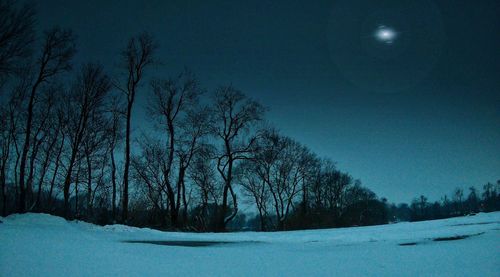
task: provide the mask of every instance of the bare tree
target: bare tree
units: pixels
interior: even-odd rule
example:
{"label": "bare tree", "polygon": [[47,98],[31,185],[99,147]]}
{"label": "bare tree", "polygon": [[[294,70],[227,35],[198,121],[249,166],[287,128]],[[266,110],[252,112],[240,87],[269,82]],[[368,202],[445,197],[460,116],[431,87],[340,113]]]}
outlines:
{"label": "bare tree", "polygon": [[121,140],[122,135],[121,130],[121,116],[123,112],[120,107],[121,106],[117,98],[113,98],[111,106],[110,119],[108,123],[107,132],[107,140],[109,149],[108,152],[110,156],[111,166],[112,197],[112,216],[113,222],[116,222],[116,210],[117,206],[116,204],[118,183],[117,178],[117,166],[116,162],[115,153],[117,147]]}
{"label": "bare tree", "polygon": [[279,135],[276,131],[272,130],[264,132],[259,149],[255,157],[255,161],[257,166],[255,169],[260,178],[268,187],[271,197],[277,220],[277,230],[285,230],[286,224],[290,210],[293,205],[295,200],[301,189],[300,184],[304,177],[303,173],[308,165],[308,158],[309,150],[292,139]]}
{"label": "bare tree", "polygon": [[[265,109],[257,102],[247,98],[244,94],[230,86],[218,88],[215,92],[213,112],[214,118],[213,133],[222,143],[221,149],[217,155],[217,169],[223,181],[223,187],[222,206],[217,219],[217,231],[225,231],[227,223],[235,217],[238,211],[237,198],[233,188],[233,176],[235,164],[240,160],[247,159],[252,150],[257,137],[249,134],[255,123],[261,120]],[[230,193],[232,200],[232,213],[227,215],[229,210],[228,197]]]}
{"label": "bare tree", "polygon": [[9,121],[8,110],[4,106],[0,106],[0,187],[2,199],[2,216],[7,216],[7,207],[6,176],[8,168],[8,164],[11,150],[12,138],[11,133],[9,129],[10,124]]}
{"label": "bare tree", "polygon": [[[201,108],[199,109],[194,109],[189,111],[184,119],[181,123],[181,129],[179,141],[179,146],[176,151],[178,160],[178,166],[177,189],[181,191],[183,206],[183,221],[187,223],[188,203],[185,179],[186,177],[186,173],[192,162],[195,157],[200,154],[205,154],[209,146],[202,142],[202,139],[209,134],[209,110],[205,108]],[[177,204],[179,205],[179,198]]]}
{"label": "bare tree", "polygon": [[347,191],[352,183],[352,178],[347,174],[343,173],[336,169],[334,162],[328,159],[317,160],[317,165],[313,167],[315,171],[313,176],[306,187],[308,190],[310,200],[312,200],[311,207],[314,211],[315,220],[319,220],[331,226],[337,224],[340,217],[346,204],[345,197]]}
{"label": "bare tree", "polygon": [[189,177],[197,189],[199,196],[199,212],[195,216],[195,222],[197,222],[198,230],[205,231],[212,227],[214,218],[211,218],[213,211],[209,206],[216,207],[219,205],[220,195],[220,191],[215,178],[215,173],[213,165],[213,150],[211,147],[207,147],[204,151],[195,157],[189,173]]}
{"label": "bare tree", "polygon": [[34,40],[34,30],[35,12],[32,6],[26,4],[16,9],[13,1],[9,0],[0,0],[0,89],[2,86],[3,79],[8,75],[19,73],[25,60],[30,57]]}
{"label": "bare tree", "polygon": [[144,75],[144,70],[154,62],[153,56],[156,49],[156,44],[151,36],[146,33],[144,33],[130,39],[126,48],[122,53],[123,61],[127,74],[125,87],[116,86],[127,96],[126,122],[125,139],[125,153],[124,157],[125,161],[124,168],[123,186],[122,207],[122,221],[126,223],[128,218],[129,188],[130,149],[131,118],[133,107],[138,87]]}
{"label": "bare tree", "polygon": [[20,190],[19,212],[25,212],[26,208],[25,178],[27,157],[30,146],[30,141],[33,124],[33,114],[36,96],[38,90],[41,85],[60,73],[67,71],[71,69],[70,61],[75,52],[74,38],[71,31],[63,30],[55,28],[45,33],[41,54],[35,65],[37,68],[36,74],[31,86],[31,90],[29,94],[25,132],[25,137],[20,162],[19,184]]}
{"label": "bare tree", "polygon": [[[14,161],[13,172],[13,182],[15,193],[13,200],[17,200],[18,194],[18,173],[19,161],[21,156],[20,145],[20,137],[23,135],[21,126],[25,120],[25,114],[23,111],[23,104],[26,98],[26,92],[30,84],[26,80],[26,78],[21,78],[19,84],[13,89],[6,106],[8,115],[7,114],[8,131],[11,145],[8,147],[14,156],[12,160]],[[5,167],[4,176],[7,175]],[[7,164],[3,165],[7,167]]]}
{"label": "bare tree", "polygon": [[[58,90],[56,87],[49,86],[44,88],[36,98],[36,103],[39,103],[34,110],[33,130],[31,140],[31,150],[29,156],[28,174],[26,182],[26,189],[27,197],[26,202],[29,212],[33,209],[37,203],[34,197],[33,185],[37,178],[36,170],[44,170],[41,168],[37,168],[37,163],[42,163],[40,160],[40,151],[49,140],[51,135],[50,128],[51,120],[54,112],[54,108]],[[39,183],[40,187],[41,190],[41,183]]]}
{"label": "bare tree", "polygon": [[[82,142],[83,154],[85,161],[87,188],[87,217],[90,218],[93,216],[93,204],[96,191],[101,184],[98,180],[101,180],[105,169],[105,160],[108,154],[108,148],[106,144],[106,138],[107,134],[106,129],[106,121],[103,110],[96,107],[91,111],[89,123]],[[98,172],[98,176],[94,176],[94,169]]]}
{"label": "bare tree", "polygon": [[[34,130],[32,138],[29,168],[29,172],[26,185],[30,203],[29,210],[31,211],[36,207],[40,208],[41,203],[40,202],[43,188],[43,184],[46,173],[52,157],[52,151],[58,139],[59,131],[55,129],[57,127],[57,109],[56,105],[61,95],[59,94],[62,90],[62,87],[57,85],[51,85],[42,91],[40,99],[36,101],[40,103],[35,110]],[[33,184],[38,180],[38,188],[36,200],[34,199],[33,190]],[[35,162],[40,165],[38,169],[39,174],[35,174],[36,167]],[[43,158],[40,157],[40,152],[43,154]]]}
{"label": "bare tree", "polygon": [[166,225],[166,220],[170,205],[168,197],[164,197],[168,194],[164,172],[164,165],[167,159],[167,155],[161,142],[162,141],[145,136],[140,140],[139,145],[142,151],[141,155],[134,156],[131,161],[131,165],[133,169],[133,177],[138,184],[143,184],[139,188],[143,190],[145,194],[152,206],[152,212],[160,215],[162,225]]}
{"label": "bare tree", "polygon": [[[153,174],[156,179],[160,178],[162,182],[144,181],[148,184],[159,184],[166,194],[171,224],[175,227],[179,227],[179,214],[182,202],[184,210],[183,219],[187,219],[187,202],[185,180],[187,170],[193,158],[201,149],[201,138],[210,131],[207,127],[208,111],[197,107],[198,98],[202,92],[196,79],[189,72],[184,72],[176,78],[165,80],[156,80],[152,82],[153,96],[150,105],[150,110],[159,120],[160,128],[166,131],[166,150],[156,150],[146,147],[146,151],[154,151],[158,153],[156,161],[143,161],[150,164],[154,162],[161,166],[162,177],[156,177],[156,173]],[[138,174],[142,177],[147,176],[143,173]],[[137,169],[145,168],[138,165]]]}
{"label": "bare tree", "polygon": [[70,185],[72,181],[73,170],[76,163],[81,164],[77,159],[82,149],[82,143],[88,132],[89,124],[91,124],[92,117],[102,109],[105,97],[111,88],[110,78],[103,72],[101,66],[92,64],[87,64],[82,69],[72,89],[69,97],[67,106],[68,110],[67,114],[70,116],[66,132],[70,142],[70,157],[67,166],[64,182],[64,193],[65,215],[68,218],[70,213],[69,203]]}
{"label": "bare tree", "polygon": [[478,212],[479,208],[479,200],[477,190],[474,186],[470,186],[472,187],[469,187],[469,194],[467,198],[468,210],[469,213],[473,213]]}
{"label": "bare tree", "polygon": [[456,188],[454,191],[454,196],[456,213],[459,214],[463,214],[464,211],[463,206],[463,194],[464,196],[463,189],[461,188]]}
{"label": "bare tree", "polygon": [[258,163],[254,160],[244,160],[238,167],[237,170],[238,182],[242,185],[244,192],[246,192],[250,198],[252,198],[257,208],[259,214],[260,226],[260,230],[264,231],[268,228],[267,224],[268,212],[268,204],[271,198],[269,197],[271,196],[267,184],[263,178],[261,178],[261,173],[262,168],[260,168]]}
{"label": "bare tree", "polygon": [[65,129],[68,123],[68,118],[64,111],[62,105],[66,104],[62,101],[58,101],[59,105],[57,109],[57,131],[59,135],[55,135],[60,138],[59,139],[55,156],[53,172],[52,176],[50,179],[50,184],[48,193],[47,198],[47,209],[50,210],[52,209],[52,197],[57,178],[59,174],[59,170],[61,166],[61,161],[64,149],[66,142],[67,135]]}
{"label": "bare tree", "polygon": [[32,205],[40,212],[42,208],[42,203],[43,185],[45,181],[45,177],[48,172],[49,167],[54,157],[54,149],[58,141],[60,132],[57,128],[61,126],[56,126],[57,122],[52,120],[51,119],[50,126],[48,126],[46,143],[42,145],[43,156],[42,163],[40,169],[40,176],[38,181],[38,185],[37,196],[35,201]]}

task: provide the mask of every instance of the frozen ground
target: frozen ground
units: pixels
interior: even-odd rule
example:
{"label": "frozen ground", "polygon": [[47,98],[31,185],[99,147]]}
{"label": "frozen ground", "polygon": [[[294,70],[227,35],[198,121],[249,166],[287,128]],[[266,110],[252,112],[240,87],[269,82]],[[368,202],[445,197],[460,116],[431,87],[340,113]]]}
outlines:
{"label": "frozen ground", "polygon": [[[262,233],[201,234],[165,232],[115,225],[102,227],[80,222],[68,222],[61,218],[43,214],[12,215],[1,219],[0,228],[0,276],[500,276],[500,212],[467,217],[412,223],[402,223],[379,226],[305,231]],[[157,244],[145,243],[128,243],[123,241],[153,241]],[[186,244],[199,247],[174,246],[187,243],[178,241],[198,241]],[[235,242],[220,244],[208,244],[213,241]]]}

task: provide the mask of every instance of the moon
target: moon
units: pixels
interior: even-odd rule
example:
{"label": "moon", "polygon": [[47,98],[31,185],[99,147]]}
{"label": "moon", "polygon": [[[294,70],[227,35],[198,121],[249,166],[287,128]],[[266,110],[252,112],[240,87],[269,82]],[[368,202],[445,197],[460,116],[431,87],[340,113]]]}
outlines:
{"label": "moon", "polygon": [[385,25],[381,25],[375,30],[374,34],[375,38],[381,42],[388,44],[392,44],[395,40],[397,36],[397,32],[393,29],[389,27],[383,26]]}

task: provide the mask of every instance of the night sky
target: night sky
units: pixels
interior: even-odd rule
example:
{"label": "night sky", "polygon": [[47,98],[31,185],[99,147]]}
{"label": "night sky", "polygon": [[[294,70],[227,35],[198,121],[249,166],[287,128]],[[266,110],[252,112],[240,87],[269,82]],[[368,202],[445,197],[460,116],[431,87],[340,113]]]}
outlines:
{"label": "night sky", "polygon": [[[339,169],[349,172],[378,194],[396,202],[409,201],[422,193],[434,201],[458,187],[481,186],[488,181],[495,182],[500,176],[500,77],[499,49],[500,5],[497,0],[465,1],[454,0],[438,1],[371,1],[346,0],[342,1],[133,1],[89,0],[85,1],[41,0],[37,2],[39,24],[43,30],[56,24],[73,29],[78,37],[78,52],[76,65],[89,61],[102,62],[112,74],[117,72],[120,51],[130,36],[144,30],[154,34],[160,45],[158,56],[163,63],[150,71],[149,77],[169,77],[186,67],[195,73],[209,92],[221,84],[232,84],[248,95],[259,100],[271,110],[266,118],[283,132],[305,144],[321,156],[328,156],[337,162]],[[134,124],[138,130],[141,122],[147,119],[144,107],[148,93],[143,93],[137,106]]]}

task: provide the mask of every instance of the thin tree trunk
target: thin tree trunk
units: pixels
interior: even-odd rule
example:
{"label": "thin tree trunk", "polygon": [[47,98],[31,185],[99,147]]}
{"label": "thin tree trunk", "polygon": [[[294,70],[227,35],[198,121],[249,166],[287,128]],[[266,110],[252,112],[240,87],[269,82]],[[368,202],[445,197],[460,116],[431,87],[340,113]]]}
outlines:
{"label": "thin tree trunk", "polygon": [[223,196],[222,203],[218,220],[217,227],[217,231],[221,232],[225,231],[225,224],[224,226],[225,219],[225,215],[227,212],[227,200],[228,192],[229,188],[226,183],[223,190]]}
{"label": "thin tree trunk", "polygon": [[75,218],[79,219],[79,208],[78,206],[79,202],[78,191],[79,181],[80,167],[78,167],[77,174],[75,182]]}
{"label": "thin tree trunk", "polygon": [[7,214],[7,205],[6,186],[6,178],[5,174],[6,168],[6,158],[4,158],[4,160],[2,163],[0,174],[0,180],[2,195],[2,215],[4,218]]}
{"label": "thin tree trunk", "polygon": [[116,195],[117,189],[116,170],[116,164],[114,154],[114,143],[113,146],[111,149],[111,164],[112,168],[111,168],[112,188],[112,215],[113,223],[117,222],[116,221]]}
{"label": "thin tree trunk", "polygon": [[47,204],[49,211],[52,207],[52,196],[53,190],[59,167],[60,167],[60,158],[64,147],[65,137],[64,135],[63,135],[60,148],[59,148],[55,163],[54,173],[51,180],[49,192],[48,197],[48,206]]}
{"label": "thin tree trunk", "polygon": [[51,142],[46,153],[44,161],[42,167],[41,174],[38,187],[37,196],[35,204],[34,204],[38,211],[41,211],[41,198],[43,181],[44,181],[48,166],[50,162],[50,154],[57,140],[57,134]]}
{"label": "thin tree trunk", "polygon": [[[20,158],[20,154],[17,150],[16,153],[16,160],[14,168],[14,177],[15,175],[14,181],[15,191],[16,199],[19,201],[21,200],[17,199],[18,195],[19,195],[20,198],[20,194],[18,190],[19,186],[19,182],[18,180],[19,176],[18,173],[18,169]],[[19,203],[18,202],[18,207],[19,205]]]}
{"label": "thin tree trunk", "polygon": [[11,140],[11,136],[9,133],[6,146],[3,147],[2,166],[1,164],[0,171],[0,181],[2,197],[2,216],[6,217],[7,213],[7,205],[6,178],[7,164],[9,160]]}
{"label": "thin tree trunk", "polygon": [[68,170],[65,178],[63,191],[64,197],[64,214],[66,219],[68,219],[70,214],[69,198],[70,192],[69,193],[70,188],[72,171],[73,171],[74,164],[76,157],[76,152],[77,151],[73,150],[69,164]]}
{"label": "thin tree trunk", "polygon": [[[265,225],[264,210],[264,206],[262,198],[263,197],[262,194],[263,193],[262,191],[260,196],[259,196],[255,194],[254,195],[255,202],[257,206],[259,214],[260,228],[261,231],[265,231]],[[264,183],[263,185],[265,185]]]}
{"label": "thin tree trunk", "polygon": [[[188,205],[186,195],[186,190],[184,178],[185,173],[182,173],[182,180],[181,184],[182,190],[183,211],[183,224],[185,225],[187,224],[188,216]],[[181,171],[185,172],[185,168]]]}
{"label": "thin tree trunk", "polygon": [[236,194],[233,189],[232,186],[229,186],[229,191],[231,194],[231,195],[233,202],[233,213],[225,220],[224,225],[225,227],[229,221],[230,222],[237,214],[238,212],[237,198]]}
{"label": "thin tree trunk", "polygon": [[124,172],[123,185],[123,189],[122,220],[123,223],[127,223],[128,215],[128,207],[129,197],[128,193],[129,181],[130,154],[130,142],[131,120],[131,116],[133,101],[129,100],[127,108],[126,130],[125,149],[125,157]]}
{"label": "thin tree trunk", "polygon": [[91,167],[92,165],[90,156],[87,152],[86,156],[87,168],[87,185],[88,183],[87,192],[87,215],[89,219],[91,217],[93,212],[92,209],[93,209],[92,204],[92,169]]}
{"label": "thin tree trunk", "polygon": [[28,111],[26,127],[25,138],[21,156],[19,180],[20,194],[18,212],[22,213],[26,212],[26,201],[25,180],[25,170],[28,152],[30,147],[30,143],[31,131],[33,116],[34,101],[36,89],[39,83],[38,81],[32,89],[28,106]]}
{"label": "thin tree trunk", "polygon": [[[225,146],[226,144],[226,152],[228,156],[228,167],[226,173],[225,180],[225,184],[223,192],[223,199],[220,217],[219,216],[218,231],[226,231],[226,226],[229,221],[233,219],[236,215],[238,210],[237,205],[237,200],[231,186],[232,184],[233,163],[234,161],[231,156],[231,150],[229,145],[229,141],[226,141]],[[226,217],[228,210],[228,192],[230,192],[232,197],[234,210],[232,214],[227,218]]]}
{"label": "thin tree trunk", "polygon": [[26,195],[27,199],[28,197],[30,198],[26,200],[26,204],[28,208],[29,207],[28,211],[30,211],[33,207],[31,205],[33,201],[33,182],[35,171],[35,160],[38,154],[38,150],[42,140],[36,141],[36,139],[35,139],[33,147],[31,154],[29,165],[29,170],[28,177],[26,183]]}
{"label": "thin tree trunk", "polygon": [[[74,165],[79,149],[81,141],[83,138],[84,132],[86,128],[88,117],[88,111],[82,109],[82,113],[79,119],[78,128],[76,134],[75,140],[72,146],[72,152],[70,160],[68,169],[64,183],[64,196],[65,216],[67,220],[70,212],[69,201],[69,192],[71,180],[72,173]],[[78,175],[80,168],[80,161],[78,167]]]}
{"label": "thin tree trunk", "polygon": [[25,138],[21,156],[20,167],[19,179],[20,195],[18,211],[20,213],[26,212],[26,199],[25,180],[27,156],[29,151],[30,145],[31,131],[32,127],[34,104],[36,92],[39,86],[43,80],[42,73],[44,72],[46,64],[42,64],[42,66],[40,69],[38,77],[36,81],[32,87],[29,100],[26,127]]}

